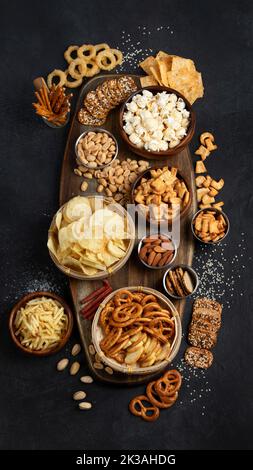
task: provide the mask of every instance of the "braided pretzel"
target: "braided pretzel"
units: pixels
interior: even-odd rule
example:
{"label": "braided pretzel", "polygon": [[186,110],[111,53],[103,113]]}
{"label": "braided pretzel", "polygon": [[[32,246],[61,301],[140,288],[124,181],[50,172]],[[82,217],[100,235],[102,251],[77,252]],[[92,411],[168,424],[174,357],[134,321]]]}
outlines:
{"label": "braided pretzel", "polygon": [[[159,418],[160,412],[158,407],[153,405],[145,395],[139,395],[141,396],[137,396],[131,400],[129,404],[129,408],[130,412],[136,416],[140,417],[146,421],[154,421]],[[145,406],[143,402],[145,402],[151,405],[152,406]],[[152,414],[147,414],[150,413]]]}
{"label": "braided pretzel", "polygon": [[159,408],[168,408],[172,406],[175,402],[176,401],[178,396],[178,392],[175,392],[173,396],[167,397],[158,395],[158,394],[155,389],[154,386],[156,383],[156,381],[152,381],[147,385],[146,390],[146,394],[149,400],[153,405],[158,407]]}
{"label": "braided pretzel", "polygon": [[161,378],[157,380],[154,386],[157,393],[160,397],[170,397],[172,396],[180,389],[182,380],[181,374],[176,370],[170,370],[165,373]]}

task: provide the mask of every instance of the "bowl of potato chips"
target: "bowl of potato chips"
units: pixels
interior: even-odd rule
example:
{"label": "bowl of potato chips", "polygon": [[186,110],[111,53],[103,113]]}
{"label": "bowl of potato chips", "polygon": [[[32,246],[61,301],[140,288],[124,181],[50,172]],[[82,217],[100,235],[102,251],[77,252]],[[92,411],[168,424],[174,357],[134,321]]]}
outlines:
{"label": "bowl of potato chips", "polygon": [[135,226],[131,217],[123,207],[117,203],[111,202],[107,197],[97,196],[77,196],[71,199],[58,210],[53,219],[49,229],[47,246],[51,257],[56,266],[68,276],[82,280],[94,280],[106,278],[111,274],[122,268],[129,258],[134,247],[135,233]]}

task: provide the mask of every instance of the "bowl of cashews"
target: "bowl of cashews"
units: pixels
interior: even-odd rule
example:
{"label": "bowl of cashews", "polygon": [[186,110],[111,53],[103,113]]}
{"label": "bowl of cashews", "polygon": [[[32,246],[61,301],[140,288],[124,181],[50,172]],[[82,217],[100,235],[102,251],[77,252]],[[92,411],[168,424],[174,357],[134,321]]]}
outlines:
{"label": "bowl of cashews", "polygon": [[116,371],[126,374],[136,374],[143,375],[158,372],[165,368],[175,357],[180,347],[182,335],[181,321],[178,313],[174,305],[166,296],[151,288],[139,286],[130,286],[132,287],[121,288],[109,294],[99,307],[94,317],[92,325],[92,341],[96,351],[102,362]]}

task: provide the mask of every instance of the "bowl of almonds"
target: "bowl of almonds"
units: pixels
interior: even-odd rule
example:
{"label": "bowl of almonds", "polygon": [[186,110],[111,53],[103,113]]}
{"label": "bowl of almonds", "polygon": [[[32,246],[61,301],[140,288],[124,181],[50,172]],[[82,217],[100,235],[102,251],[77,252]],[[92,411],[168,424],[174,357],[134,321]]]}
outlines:
{"label": "bowl of almonds", "polygon": [[102,169],[110,165],[112,161],[116,159],[118,152],[118,146],[117,141],[113,134],[104,129],[96,128],[94,130],[90,130],[83,133],[79,136],[76,142],[75,147],[76,159],[78,164],[83,166],[89,169],[96,170]]}
{"label": "bowl of almonds", "polygon": [[140,260],[144,265],[145,267],[153,269],[161,269],[168,268],[174,261],[176,257],[177,253],[177,248],[174,242],[170,239],[168,235],[162,234],[153,234],[148,237],[143,237],[140,241],[138,247],[138,255]]}

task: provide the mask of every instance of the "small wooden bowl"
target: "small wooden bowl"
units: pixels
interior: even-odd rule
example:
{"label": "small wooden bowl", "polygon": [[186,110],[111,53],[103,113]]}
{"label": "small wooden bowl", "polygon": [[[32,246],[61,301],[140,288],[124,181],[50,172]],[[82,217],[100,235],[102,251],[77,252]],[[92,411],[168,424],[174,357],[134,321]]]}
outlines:
{"label": "small wooden bowl", "polygon": [[[191,105],[187,99],[180,93],[174,89],[163,86],[151,86],[149,87],[145,87],[134,92],[123,104],[120,110],[119,115],[119,128],[120,134],[122,138],[127,145],[132,151],[138,155],[147,159],[152,159],[161,160],[177,154],[180,152],[189,144],[193,137],[195,131],[196,121],[196,116]],[[149,151],[143,148],[138,148],[130,141],[128,136],[123,128],[124,124],[124,120],[123,117],[127,103],[129,103],[136,94],[140,94],[143,90],[147,90],[153,92],[154,94],[165,91],[169,93],[174,93],[179,97],[183,99],[186,105],[186,109],[190,112],[190,123],[187,131],[187,135],[183,138],[177,146],[171,149],[164,151]]]}
{"label": "small wooden bowl", "polygon": [[[163,168],[164,165],[160,164],[155,166],[150,167],[139,175],[135,181],[132,185],[131,192],[131,202],[136,205],[137,203],[135,202],[134,195],[135,190],[138,186],[140,182],[143,177],[148,179],[150,178],[147,178],[148,173],[152,170],[156,170],[160,168]],[[183,180],[185,183],[189,192],[189,200],[187,205],[181,210],[179,214],[180,218],[184,217],[185,215],[188,211],[191,205],[192,199],[192,192],[191,190],[186,183],[184,178],[183,178],[179,172],[177,174],[181,180]],[[152,218],[151,220],[148,213],[146,217],[151,224],[153,220],[156,224],[158,222]],[[172,219],[168,219],[168,223],[171,223]],[[145,215],[143,212],[143,216],[145,219]],[[172,168],[168,166],[168,169]],[[175,217],[173,220],[177,219]]]}
{"label": "small wooden bowl", "polygon": [[[103,301],[99,307],[94,317],[92,324],[92,341],[96,351],[102,362],[114,370],[125,374],[134,375],[143,375],[157,372],[165,368],[176,356],[179,350],[182,338],[182,329],[181,320],[176,308],[172,302],[164,295],[158,291],[152,288],[136,286],[128,286],[116,290],[109,294]],[[103,337],[102,329],[98,323],[101,312],[106,305],[116,293],[125,289],[126,289],[132,292],[140,292],[148,294],[152,294],[156,296],[164,307],[170,309],[174,318],[175,324],[175,335],[168,358],[158,363],[148,367],[133,367],[120,364],[115,360],[106,356],[100,348],[100,342]]]}
{"label": "small wooden bowl", "polygon": [[[29,355],[41,357],[50,355],[54,354],[63,348],[67,342],[72,332],[73,326],[73,315],[69,307],[64,300],[59,296],[51,292],[43,291],[36,292],[30,293],[21,298],[16,305],[12,308],[9,319],[9,331],[12,339],[15,344],[20,350]],[[27,348],[21,344],[18,338],[15,334],[15,330],[14,323],[16,315],[20,308],[25,306],[26,303],[31,300],[37,298],[44,296],[55,300],[63,306],[64,311],[68,318],[68,325],[67,330],[64,336],[60,341],[56,347],[40,350],[34,350]]]}

